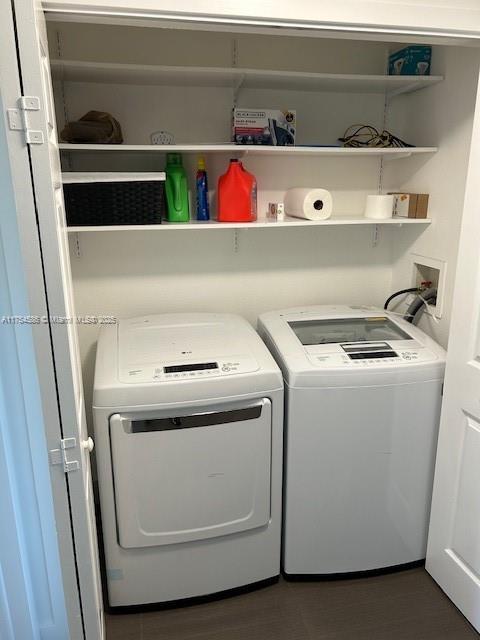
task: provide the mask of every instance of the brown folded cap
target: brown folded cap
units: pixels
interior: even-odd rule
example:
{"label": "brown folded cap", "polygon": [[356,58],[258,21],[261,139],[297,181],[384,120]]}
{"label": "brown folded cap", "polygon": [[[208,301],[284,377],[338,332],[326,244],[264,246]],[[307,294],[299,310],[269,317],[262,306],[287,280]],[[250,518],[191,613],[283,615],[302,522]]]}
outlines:
{"label": "brown folded cap", "polygon": [[95,111],[89,111],[77,121],[67,123],[60,135],[62,141],[71,143],[114,144],[122,144],[123,138],[120,123],[110,114],[105,112]]}

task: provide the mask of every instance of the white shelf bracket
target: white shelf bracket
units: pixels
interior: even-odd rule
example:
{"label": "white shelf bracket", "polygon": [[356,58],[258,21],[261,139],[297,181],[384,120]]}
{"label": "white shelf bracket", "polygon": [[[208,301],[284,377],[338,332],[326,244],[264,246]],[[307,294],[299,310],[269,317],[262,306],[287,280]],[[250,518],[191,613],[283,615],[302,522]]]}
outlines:
{"label": "white shelf bracket", "polygon": [[233,235],[233,247],[234,253],[238,253],[239,251],[239,230],[237,229],[235,229]]}
{"label": "white shelf bracket", "polygon": [[373,247],[377,247],[379,243],[380,239],[380,228],[378,224],[373,225],[372,241],[372,245]]}
{"label": "white shelf bracket", "polygon": [[404,147],[405,151],[402,150],[396,154],[382,156],[386,162],[396,161],[395,160],[407,158],[412,156],[412,151],[408,151],[409,147]]}
{"label": "white shelf bracket", "polygon": [[395,89],[388,91],[386,95],[388,101],[389,101],[398,96],[407,93],[411,93],[418,90],[422,88],[422,85],[417,81],[411,83]]}

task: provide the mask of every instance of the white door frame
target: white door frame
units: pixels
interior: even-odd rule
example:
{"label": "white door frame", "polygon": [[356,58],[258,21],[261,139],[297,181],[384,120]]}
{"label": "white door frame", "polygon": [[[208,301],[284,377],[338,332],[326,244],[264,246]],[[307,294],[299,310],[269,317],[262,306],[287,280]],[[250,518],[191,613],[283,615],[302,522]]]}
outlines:
{"label": "white door frame", "polygon": [[[136,18],[149,18],[217,24],[317,30],[341,33],[349,32],[354,33],[382,34],[386,36],[402,36],[475,39],[480,39],[480,8],[455,8],[455,0],[451,0],[451,6],[433,6],[428,2],[420,4],[419,0],[408,0],[400,2],[382,2],[378,0],[303,0],[294,4],[289,0],[244,0],[239,14],[239,0],[212,0],[203,3],[198,0],[178,0],[174,3],[170,0],[105,0],[98,2],[91,0],[42,0],[45,11],[61,14],[73,13],[99,16],[122,16]],[[434,10],[437,19],[432,28],[432,14]]]}
{"label": "white door frame", "polygon": [[[84,634],[71,522],[68,489],[62,466],[49,466],[48,450],[58,448],[62,434],[59,416],[52,348],[49,324],[19,325],[15,329],[18,355],[30,449],[24,453],[30,457],[38,507],[38,527],[43,546],[45,570],[48,581],[43,587],[51,590],[51,629],[36,630],[34,638],[62,638],[54,632],[54,619],[66,614],[70,640],[83,640]],[[12,190],[16,212],[11,210],[11,220],[2,218],[1,227],[2,239],[8,250],[5,257],[7,275],[10,283],[12,314],[48,317],[42,261],[28,151],[23,132],[9,129],[6,109],[18,107],[18,100],[22,93],[18,65],[14,27],[10,2],[0,2],[0,67],[2,124],[5,131]],[[53,513],[50,513],[44,488],[45,472],[51,484],[51,497],[53,501]],[[54,569],[59,565],[55,555],[60,557],[61,575],[57,576]],[[37,610],[37,614],[45,619],[46,612]],[[18,257],[12,249],[18,244]],[[56,521],[50,522],[48,518],[54,515]]]}
{"label": "white door frame", "polygon": [[42,253],[43,274],[49,320],[48,325],[58,414],[63,442],[48,443],[58,473],[66,473],[75,554],[77,559],[76,566],[81,605],[83,630],[87,640],[98,640],[104,637],[103,608],[93,492],[91,478],[90,450],[85,414],[81,366],[71,281],[70,260],[62,188],[62,181],[45,20],[40,0],[12,0],[18,52],[18,64],[24,98],[25,117],[32,141],[28,149],[36,212],[37,231]]}

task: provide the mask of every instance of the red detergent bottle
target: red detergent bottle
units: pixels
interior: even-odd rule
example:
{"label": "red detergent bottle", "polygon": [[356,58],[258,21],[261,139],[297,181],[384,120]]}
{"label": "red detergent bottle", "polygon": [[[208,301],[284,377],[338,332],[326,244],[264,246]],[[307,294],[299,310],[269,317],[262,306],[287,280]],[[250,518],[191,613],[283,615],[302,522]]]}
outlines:
{"label": "red detergent bottle", "polygon": [[217,219],[221,222],[248,222],[256,220],[257,214],[257,185],[255,177],[245,170],[241,162],[236,159],[231,159],[227,172],[220,177],[218,183],[218,196]]}

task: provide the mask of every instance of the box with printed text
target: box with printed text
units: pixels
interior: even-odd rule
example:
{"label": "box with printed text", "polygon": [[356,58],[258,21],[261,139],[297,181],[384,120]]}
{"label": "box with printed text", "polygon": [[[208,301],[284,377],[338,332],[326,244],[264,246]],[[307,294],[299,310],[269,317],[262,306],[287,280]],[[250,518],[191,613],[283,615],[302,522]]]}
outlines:
{"label": "box with printed text", "polygon": [[232,133],[233,142],[237,144],[252,144],[282,146],[291,146],[295,145],[296,126],[296,111],[292,110],[279,111],[279,110],[234,108],[233,112]]}

